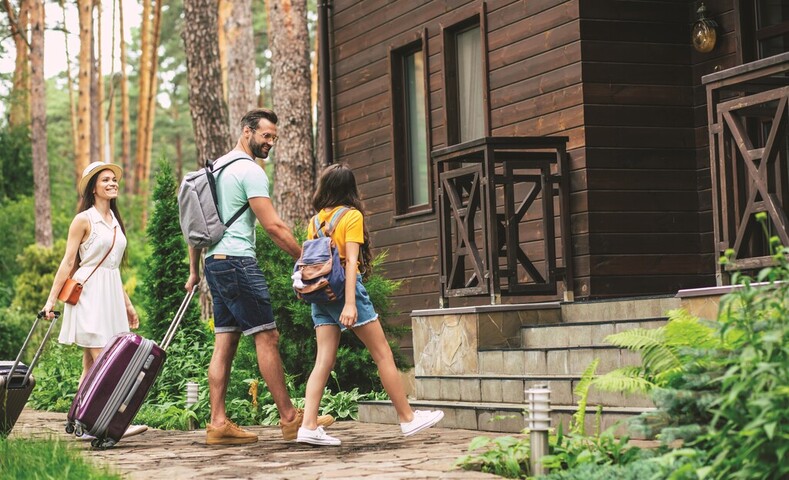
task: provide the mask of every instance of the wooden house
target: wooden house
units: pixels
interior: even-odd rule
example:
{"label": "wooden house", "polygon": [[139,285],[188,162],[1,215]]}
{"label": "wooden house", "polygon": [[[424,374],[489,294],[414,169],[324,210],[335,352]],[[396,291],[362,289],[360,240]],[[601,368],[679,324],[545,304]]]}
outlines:
{"label": "wooden house", "polygon": [[[506,311],[508,305],[545,304],[550,322],[590,322],[578,309],[606,299],[616,302],[659,296],[672,299],[678,292],[726,285],[732,269],[751,269],[769,263],[767,242],[753,214],[767,212],[767,229],[789,245],[785,205],[789,199],[789,176],[787,158],[789,72],[789,3],[785,0],[707,0],[703,3],[687,0],[334,0],[323,5],[327,22],[330,79],[328,115],[334,161],[347,163],[357,173],[375,251],[387,250],[385,275],[404,282],[395,299],[403,323],[430,317],[457,314]],[[482,374],[483,360],[479,354],[464,372],[419,367],[428,339],[413,337],[417,377]],[[533,334],[507,332],[494,320],[500,338],[491,347]],[[641,323],[663,315],[656,311],[642,318],[595,319]],[[733,261],[723,268],[717,261],[728,248],[734,251]],[[478,325],[478,349],[491,330]],[[536,328],[521,312],[518,328]],[[513,375],[530,372],[521,360]]]}

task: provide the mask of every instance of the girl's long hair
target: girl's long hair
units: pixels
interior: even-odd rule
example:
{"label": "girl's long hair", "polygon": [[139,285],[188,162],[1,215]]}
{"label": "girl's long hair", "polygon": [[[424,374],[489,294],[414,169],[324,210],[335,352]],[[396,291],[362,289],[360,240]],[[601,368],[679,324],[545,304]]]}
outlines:
{"label": "girl's long hair", "polygon": [[[350,206],[361,212],[364,217],[365,214],[362,201],[361,201],[354,174],[350,168],[343,164],[334,164],[327,167],[322,171],[318,180],[317,189],[312,200],[313,208],[318,212],[323,209],[341,206]],[[360,247],[361,272],[365,279],[369,276],[372,257],[368,228],[365,221],[363,225],[364,242]]]}
{"label": "girl's long hair", "polygon": [[[94,191],[100,172],[99,172],[91,178],[86,185],[84,194],[80,199],[78,206],[78,213],[81,213],[91,208],[95,203],[95,196]],[[117,206],[117,199],[112,199],[110,202],[110,208],[118,222],[124,235],[126,235],[125,227],[121,216]],[[121,262],[125,264],[127,259],[127,252],[125,249]],[[79,264],[79,253],[78,251],[77,260]]]}

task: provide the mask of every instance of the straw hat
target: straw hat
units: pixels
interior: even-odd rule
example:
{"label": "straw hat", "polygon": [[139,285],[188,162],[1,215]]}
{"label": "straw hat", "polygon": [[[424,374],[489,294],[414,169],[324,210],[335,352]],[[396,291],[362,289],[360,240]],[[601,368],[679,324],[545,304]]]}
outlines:
{"label": "straw hat", "polygon": [[85,190],[89,181],[96,175],[102,171],[109,169],[114,173],[118,181],[121,179],[123,171],[121,167],[115,164],[98,161],[89,164],[83,171],[82,176],[78,184],[78,191],[81,196],[85,196]]}

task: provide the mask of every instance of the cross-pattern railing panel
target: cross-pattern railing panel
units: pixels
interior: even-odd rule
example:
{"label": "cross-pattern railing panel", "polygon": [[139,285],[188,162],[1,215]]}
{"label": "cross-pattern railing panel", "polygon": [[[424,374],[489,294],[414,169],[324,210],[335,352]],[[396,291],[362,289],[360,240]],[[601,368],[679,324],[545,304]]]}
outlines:
{"label": "cross-pattern railing panel", "polygon": [[[718,284],[725,283],[728,271],[760,268],[773,263],[768,236],[777,236],[784,245],[789,245],[789,220],[786,213],[789,208],[789,97],[789,52],[703,77],[707,91],[713,207],[713,220],[717,254],[723,255],[728,249],[734,252],[732,260],[724,267],[718,266]],[[754,215],[761,212],[766,214],[767,236]]]}
{"label": "cross-pattern railing panel", "polygon": [[[566,299],[572,299],[572,275],[569,233],[569,197],[565,147],[567,137],[487,137],[433,152],[434,165],[438,186],[436,190],[439,222],[441,305],[446,306],[449,297],[489,295],[492,303],[499,303],[501,295],[552,295],[558,292],[557,282],[564,281]],[[558,265],[555,205],[559,205],[559,217],[562,267]],[[539,237],[528,242],[520,235],[525,225],[540,232]]]}

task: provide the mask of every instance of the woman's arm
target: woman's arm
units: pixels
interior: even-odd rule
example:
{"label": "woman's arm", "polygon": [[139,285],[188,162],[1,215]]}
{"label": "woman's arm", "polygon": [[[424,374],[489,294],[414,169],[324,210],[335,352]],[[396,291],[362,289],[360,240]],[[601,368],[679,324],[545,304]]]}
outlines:
{"label": "woman's arm", "polygon": [[76,259],[79,247],[90,232],[90,224],[85,214],[79,213],[73,220],[69,228],[67,240],[66,251],[57,271],[46,303],[42,310],[46,313],[48,318],[52,318],[55,316],[51,312],[57,300],[57,297],[66,280],[76,269]]}
{"label": "woman's arm", "polygon": [[139,319],[138,315],[135,310],[127,293],[124,288],[123,290],[128,323],[130,329],[137,329],[139,326]]}
{"label": "woman's arm", "polygon": [[356,323],[358,313],[356,308],[355,297],[357,277],[357,266],[360,244],[353,242],[348,242],[345,246],[345,271],[346,275],[345,286],[345,304],[340,317],[340,323],[346,327],[351,327]]}

